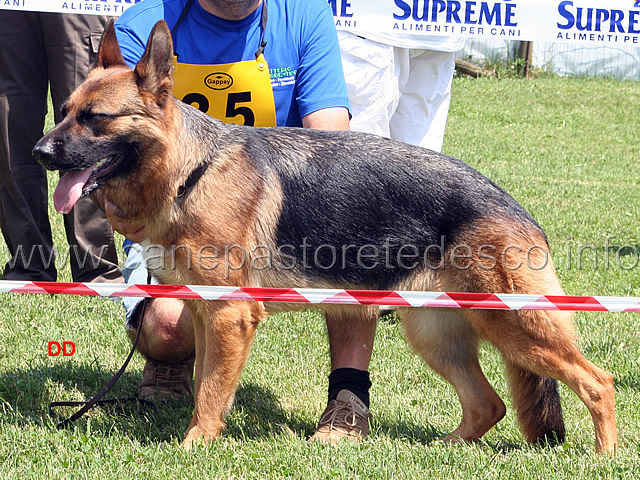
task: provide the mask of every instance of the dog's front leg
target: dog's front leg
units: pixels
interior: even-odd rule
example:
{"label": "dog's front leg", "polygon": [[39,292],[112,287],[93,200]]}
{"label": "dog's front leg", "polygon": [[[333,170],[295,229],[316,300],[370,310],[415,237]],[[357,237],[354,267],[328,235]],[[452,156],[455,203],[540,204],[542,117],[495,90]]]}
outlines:
{"label": "dog's front leg", "polygon": [[224,418],[232,403],[240,376],[249,354],[256,328],[262,316],[262,309],[257,303],[243,302],[200,302],[191,303],[196,344],[196,368],[194,390],[194,414],[182,445],[189,449],[195,442],[212,440],[219,436],[225,425]]}

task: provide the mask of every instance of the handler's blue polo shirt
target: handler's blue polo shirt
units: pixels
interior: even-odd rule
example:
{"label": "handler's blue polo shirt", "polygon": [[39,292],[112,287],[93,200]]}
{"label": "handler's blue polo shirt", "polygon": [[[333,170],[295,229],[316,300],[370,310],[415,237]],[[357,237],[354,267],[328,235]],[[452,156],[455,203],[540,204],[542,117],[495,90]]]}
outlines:
{"label": "handler's blue polo shirt", "polygon": [[[301,118],[315,111],[330,107],[350,107],[343,73],[338,41],[330,5],[324,0],[267,0],[268,18],[265,35],[266,47],[264,55],[269,66],[276,108],[276,121],[278,126],[302,126]],[[255,59],[255,52],[260,42],[262,5],[248,17],[239,21],[224,20],[205,11],[196,0],[191,6],[173,36],[175,50],[181,63],[198,64],[222,64]],[[145,0],[126,10],[116,22],[116,34],[126,62],[133,67],[143,55],[150,32],[157,21],[164,19],[172,30],[188,0]]]}

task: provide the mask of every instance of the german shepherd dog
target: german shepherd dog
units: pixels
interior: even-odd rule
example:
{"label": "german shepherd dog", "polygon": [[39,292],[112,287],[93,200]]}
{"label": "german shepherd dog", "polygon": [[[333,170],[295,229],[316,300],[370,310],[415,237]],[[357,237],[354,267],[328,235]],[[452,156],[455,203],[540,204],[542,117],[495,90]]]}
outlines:
{"label": "german shepherd dog", "polygon": [[[134,69],[126,67],[111,24],[104,33],[96,67],[65,103],[64,120],[43,137],[34,148],[34,155],[45,168],[66,172],[53,195],[58,211],[67,211],[79,197],[99,190],[123,210],[125,217],[145,225],[146,244],[162,246],[167,263],[153,272],[161,283],[174,284],[513,293],[563,295],[542,229],[522,207],[498,186],[461,161],[439,153],[368,134],[295,128],[257,128],[224,124],[171,97],[173,46],[167,25],[161,21],[153,28],[144,55]],[[576,347],[570,313],[562,311],[406,308],[397,308],[412,348],[440,375],[453,385],[462,405],[462,422],[445,440],[477,440],[505,415],[505,405],[482,373],[478,358],[478,342],[485,338],[501,352],[522,431],[528,441],[562,441],[565,433],[556,379],[562,381],[576,393],[592,414],[597,452],[613,452],[617,446],[613,377],[586,360]],[[259,302],[186,300],[193,317],[196,346],[196,365],[193,416],[183,444],[217,438],[223,429],[225,414],[230,406],[258,324],[270,308]],[[376,322],[376,307],[333,305],[319,308],[351,318]],[[209,258],[225,251],[230,268],[190,257],[205,247]],[[270,304],[282,309],[301,308],[301,304]]]}

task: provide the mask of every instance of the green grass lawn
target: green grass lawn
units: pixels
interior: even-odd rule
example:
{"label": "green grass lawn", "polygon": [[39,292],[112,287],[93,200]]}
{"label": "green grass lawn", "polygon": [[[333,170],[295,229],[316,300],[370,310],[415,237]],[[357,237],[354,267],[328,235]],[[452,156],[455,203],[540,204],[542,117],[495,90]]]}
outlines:
{"label": "green grass lawn", "polygon": [[[109,380],[126,356],[130,344],[124,333],[122,307],[104,298],[2,294],[0,333],[0,479],[93,479],[318,478],[443,478],[517,478],[640,478],[640,327],[638,314],[579,313],[575,316],[581,349],[590,360],[614,374],[621,449],[614,458],[595,456],[592,421],[585,407],[567,387],[561,387],[568,442],[557,448],[532,447],[523,442],[509,398],[498,355],[489,345],[483,348],[482,364],[486,374],[509,408],[507,416],[476,445],[443,446],[437,438],[459,425],[461,412],[454,391],[411,353],[403,338],[401,325],[390,319],[380,323],[371,367],[374,431],[362,444],[327,447],[306,444],[325,405],[328,349],[323,321],[316,313],[281,314],[262,323],[223,438],[211,445],[184,452],[178,445],[191,417],[191,404],[169,404],[156,412],[133,406],[94,409],[73,427],[59,432],[46,412],[52,400],[78,400],[93,395]],[[530,211],[547,232],[559,275],[568,294],[640,296],[639,141],[640,83],[595,79],[538,78],[534,79],[455,79],[444,152],[463,159],[505,188]],[[136,355],[127,372],[114,388],[113,397],[134,395],[144,362]],[[77,354],[64,358],[47,356],[47,341],[74,341]],[[58,249],[66,249],[61,217],[51,210]],[[59,280],[70,280],[69,266],[62,266]],[[8,261],[4,245],[0,262]]]}

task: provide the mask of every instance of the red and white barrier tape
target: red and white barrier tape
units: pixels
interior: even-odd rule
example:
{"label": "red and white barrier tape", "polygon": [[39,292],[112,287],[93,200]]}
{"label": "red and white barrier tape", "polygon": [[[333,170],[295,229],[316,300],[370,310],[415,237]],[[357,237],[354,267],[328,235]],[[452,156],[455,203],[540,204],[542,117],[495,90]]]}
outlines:
{"label": "red and white barrier tape", "polygon": [[358,290],[299,288],[277,288],[177,285],[144,285],[97,283],[36,282],[0,280],[0,293],[29,293],[96,296],[109,297],[135,297],[191,299],[237,301],[252,301],[321,304],[360,305],[382,305],[412,307],[465,308],[476,309],[600,311],[617,312],[640,312],[640,297],[582,296],[529,295],[517,294],[442,292]]}

